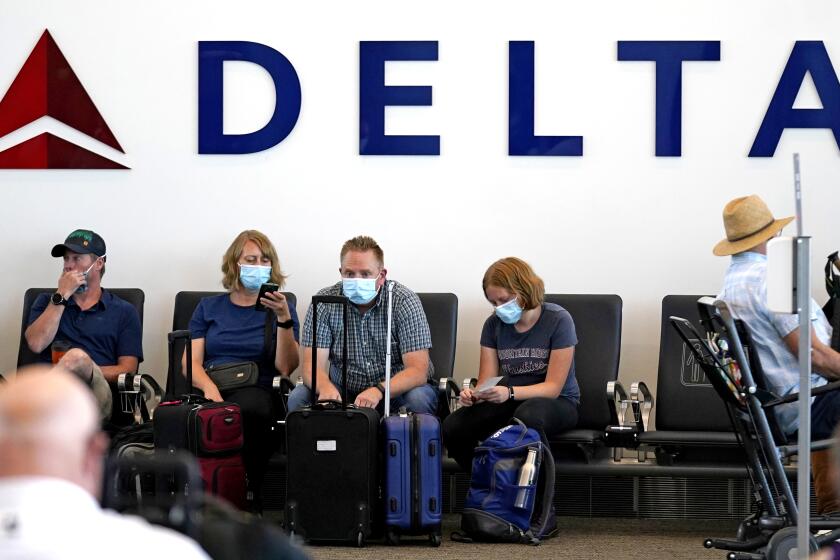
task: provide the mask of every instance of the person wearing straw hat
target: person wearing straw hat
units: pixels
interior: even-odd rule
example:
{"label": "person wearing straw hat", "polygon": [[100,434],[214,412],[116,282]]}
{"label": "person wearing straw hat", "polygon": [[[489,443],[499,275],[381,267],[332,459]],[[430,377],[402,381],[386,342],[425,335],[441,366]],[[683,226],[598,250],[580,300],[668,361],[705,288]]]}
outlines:
{"label": "person wearing straw hat", "polygon": [[[723,288],[718,297],[727,303],[735,317],[742,320],[749,328],[769,389],[780,396],[799,391],[798,343],[799,339],[799,315],[772,312],[767,306],[767,242],[778,235],[794,218],[790,217],[776,219],[762,199],[757,194],[731,200],[723,209],[723,219],[726,235],[712,250],[716,256],[731,256],[731,262],[725,276]],[[840,354],[830,348],[831,328],[825,316],[817,304],[812,301],[812,386],[817,387],[840,378]],[[840,501],[836,496],[830,472],[831,461],[829,449],[812,453],[812,465],[818,514],[840,513]],[[812,423],[811,434],[813,440],[830,438],[840,419],[840,391],[831,391],[813,398],[811,406]],[[775,407],[776,416],[780,427],[789,438],[798,430],[798,411],[796,402]]]}

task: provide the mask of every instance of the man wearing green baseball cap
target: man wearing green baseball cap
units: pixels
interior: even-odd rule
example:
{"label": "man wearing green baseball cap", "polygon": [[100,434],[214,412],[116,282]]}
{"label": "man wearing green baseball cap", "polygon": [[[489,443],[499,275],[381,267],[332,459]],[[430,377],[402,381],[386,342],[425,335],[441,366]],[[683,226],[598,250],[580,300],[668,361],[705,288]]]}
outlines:
{"label": "man wearing green baseball cap", "polygon": [[102,236],[90,230],[79,228],[68,235],[64,243],[54,245],[51,256],[63,258],[63,268],[55,293],[39,295],[32,306],[25,335],[30,350],[41,355],[41,361],[59,363],[76,374],[92,388],[99,402],[103,420],[110,418],[112,407],[112,394],[107,382],[115,383],[120,373],[135,373],[142,358],[142,332],[138,313],[134,306],[101,287],[101,281],[105,272],[106,246]]}

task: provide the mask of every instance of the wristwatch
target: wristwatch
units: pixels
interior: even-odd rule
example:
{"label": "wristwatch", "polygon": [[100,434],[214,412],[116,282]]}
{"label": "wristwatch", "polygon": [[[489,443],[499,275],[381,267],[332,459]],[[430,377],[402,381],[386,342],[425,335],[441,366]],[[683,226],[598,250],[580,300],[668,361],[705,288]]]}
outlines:
{"label": "wristwatch", "polygon": [[50,299],[51,303],[55,305],[62,305],[66,306],[68,302],[59,292],[54,292]]}
{"label": "wristwatch", "polygon": [[382,383],[377,383],[374,387],[379,390],[382,394],[384,397],[385,393],[385,389]]}
{"label": "wristwatch", "polygon": [[277,325],[279,328],[288,329],[292,327],[294,323],[292,319],[289,319],[289,320],[281,322],[279,321],[278,320]]}
{"label": "wristwatch", "polygon": [[507,400],[514,400],[514,390],[513,386],[509,386],[509,399]]}

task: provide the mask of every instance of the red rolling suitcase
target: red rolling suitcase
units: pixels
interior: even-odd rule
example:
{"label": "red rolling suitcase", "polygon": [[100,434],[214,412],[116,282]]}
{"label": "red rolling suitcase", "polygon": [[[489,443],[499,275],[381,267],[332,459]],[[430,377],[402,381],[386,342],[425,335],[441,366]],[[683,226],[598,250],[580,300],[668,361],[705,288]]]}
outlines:
{"label": "red rolling suitcase", "polygon": [[[156,410],[154,420],[154,440],[156,449],[187,449],[197,457],[205,490],[226,500],[240,509],[245,509],[247,488],[245,470],[241,452],[243,444],[243,432],[241,411],[237,404],[228,402],[216,403],[195,394],[187,394],[178,400],[161,403]],[[192,388],[191,344],[189,331],[175,331],[168,334],[170,371],[177,371],[174,367],[177,354],[175,347],[178,341],[185,341],[186,359],[187,387]]]}
{"label": "red rolling suitcase", "polygon": [[[287,448],[287,493],[285,513],[286,528],[292,536],[298,535],[307,541],[348,542],[363,546],[374,530],[374,515],[378,514],[378,439],[379,415],[374,409],[357,407],[347,403],[347,363],[348,299],[342,296],[314,296],[312,300],[313,331],[313,349],[317,348],[318,306],[322,304],[339,304],[343,306],[343,389],[342,402],[314,402],[311,406],[288,413],[286,426]],[[317,351],[312,351],[312,393],[317,396]]]}

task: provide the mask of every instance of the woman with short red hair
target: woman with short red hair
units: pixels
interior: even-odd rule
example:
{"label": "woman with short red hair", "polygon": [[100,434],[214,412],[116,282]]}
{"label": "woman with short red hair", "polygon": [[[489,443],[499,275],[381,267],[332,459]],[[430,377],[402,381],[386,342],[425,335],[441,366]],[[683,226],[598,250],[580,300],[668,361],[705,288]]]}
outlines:
{"label": "woman with short red hair", "polygon": [[[443,424],[443,438],[450,455],[466,470],[470,470],[475,446],[515,418],[536,429],[547,444],[547,436],[576,427],[580,392],[575,375],[574,348],[577,342],[574,324],[571,315],[559,305],[544,302],[544,284],[527,263],[515,257],[507,257],[492,264],[485,273],[482,284],[485,297],[494,307],[494,313],[485,321],[481,337],[481,349],[477,389],[463,389],[460,395],[461,407],[449,416]],[[498,384],[482,389],[486,382],[497,376],[502,378]]]}

